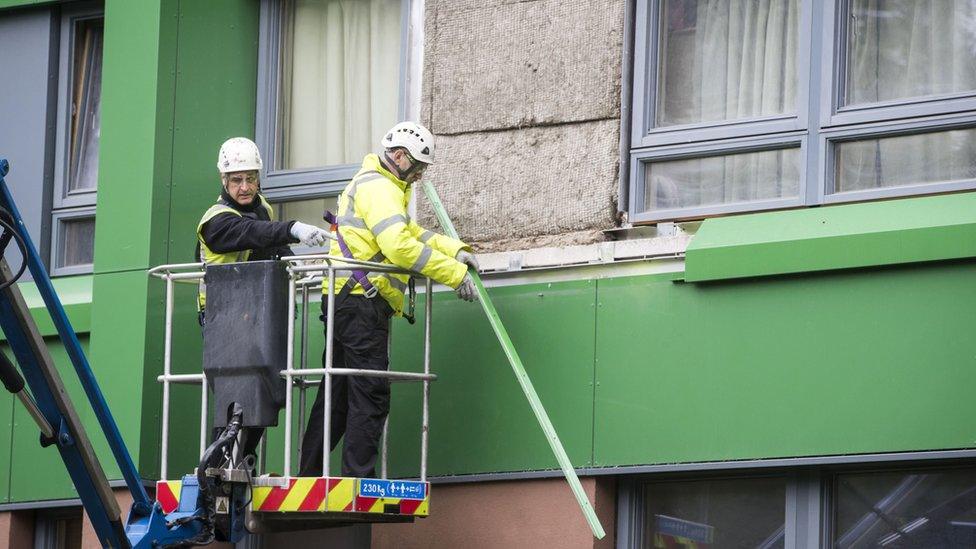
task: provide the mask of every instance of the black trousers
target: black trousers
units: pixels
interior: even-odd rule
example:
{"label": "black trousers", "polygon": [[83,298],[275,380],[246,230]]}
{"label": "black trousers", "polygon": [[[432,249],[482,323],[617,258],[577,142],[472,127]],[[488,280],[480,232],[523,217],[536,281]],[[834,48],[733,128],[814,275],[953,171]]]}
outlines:
{"label": "black trousers", "polygon": [[[379,442],[390,405],[390,382],[386,378],[333,376],[331,393],[330,448],[334,449],[341,438],[345,436],[342,457],[342,476],[374,479]],[[333,348],[333,367],[356,369],[389,370],[388,345],[389,326],[392,309],[380,296],[369,299],[359,295],[347,295],[338,299],[335,305]],[[318,476],[322,474],[324,384],[319,386],[303,438],[300,471],[300,476]],[[324,299],[322,304],[324,316],[327,303]]]}

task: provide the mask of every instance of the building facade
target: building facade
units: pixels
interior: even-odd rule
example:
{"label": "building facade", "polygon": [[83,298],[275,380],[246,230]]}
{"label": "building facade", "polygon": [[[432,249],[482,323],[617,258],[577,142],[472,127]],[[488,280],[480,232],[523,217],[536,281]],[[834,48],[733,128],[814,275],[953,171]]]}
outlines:
{"label": "building facade", "polygon": [[[146,482],[159,478],[164,286],[145,274],[152,266],[193,261],[196,222],[220,190],[213,158],[226,137],[253,136],[266,159],[262,187],[282,217],[317,221],[391,124],[417,118],[438,135],[436,164],[428,172],[463,238],[477,248],[491,294],[606,530],[607,539],[593,540],[480,308],[435,287],[430,434],[431,516],[417,523],[250,540],[252,548],[327,540],[348,547],[970,547],[976,544],[976,428],[971,427],[976,284],[976,6],[970,0],[485,0],[107,0],[95,2],[0,1],[0,61],[7,83],[0,97],[0,156],[11,159],[10,183]],[[0,412],[0,502],[0,546],[75,547],[93,543],[58,455],[37,445],[37,430],[11,399]],[[390,476],[415,477],[419,468],[420,390],[397,384],[389,428]],[[197,460],[199,389],[175,388],[168,471],[189,472]],[[178,290],[172,366],[177,373],[200,372],[201,344],[192,287]],[[422,327],[397,320],[393,332],[392,367],[406,371],[422,367]],[[436,229],[431,210],[417,192],[415,217]],[[42,332],[55,335],[36,298]],[[280,428],[268,435],[272,449],[284,439]],[[320,356],[321,335],[307,354]]]}

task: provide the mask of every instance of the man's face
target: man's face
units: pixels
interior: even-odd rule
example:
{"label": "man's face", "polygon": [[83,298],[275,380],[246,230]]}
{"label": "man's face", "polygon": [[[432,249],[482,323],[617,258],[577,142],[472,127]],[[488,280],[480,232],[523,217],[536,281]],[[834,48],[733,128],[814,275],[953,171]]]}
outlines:
{"label": "man's face", "polygon": [[256,170],[232,172],[223,175],[223,181],[224,189],[231,198],[240,205],[248,205],[253,202],[258,191],[259,176]]}
{"label": "man's face", "polygon": [[411,184],[416,182],[422,178],[423,174],[427,167],[427,164],[414,160],[405,149],[397,149],[393,155],[394,161],[402,172],[409,169],[413,166],[418,166],[413,172],[404,179],[405,182]]}

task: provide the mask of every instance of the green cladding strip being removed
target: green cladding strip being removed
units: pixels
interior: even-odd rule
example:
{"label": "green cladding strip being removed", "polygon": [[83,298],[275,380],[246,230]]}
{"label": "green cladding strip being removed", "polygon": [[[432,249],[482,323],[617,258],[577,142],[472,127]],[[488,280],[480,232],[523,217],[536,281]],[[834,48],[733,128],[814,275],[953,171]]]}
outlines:
{"label": "green cladding strip being removed", "polygon": [[[516,350],[496,310],[487,293],[479,274],[474,271],[468,271],[477,289],[480,303],[498,339],[534,414],[543,431],[569,485],[595,537],[602,540],[605,536],[605,532],[594,510],[583,489],[572,465],[540,400]],[[428,182],[424,182],[425,192],[446,235],[458,239],[458,234],[441,202],[435,188]]]}

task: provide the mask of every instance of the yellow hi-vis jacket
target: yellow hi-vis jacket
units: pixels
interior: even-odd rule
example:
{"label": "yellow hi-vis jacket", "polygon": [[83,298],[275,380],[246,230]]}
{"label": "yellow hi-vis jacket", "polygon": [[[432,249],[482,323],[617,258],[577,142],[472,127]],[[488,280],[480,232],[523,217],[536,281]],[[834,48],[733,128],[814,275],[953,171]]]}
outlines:
{"label": "yellow hi-vis jacket", "polygon": [[[248,261],[251,255],[252,250],[248,249],[223,253],[214,252],[208,247],[202,234],[203,226],[218,214],[229,213],[239,216],[243,216],[243,214],[226,203],[219,197],[218,202],[209,208],[202,217],[197,226],[197,236],[199,247],[199,255],[198,259],[207,265],[216,264],[223,264]],[[197,304],[199,312],[204,310],[206,301],[206,287],[204,281],[200,278]],[[265,210],[269,220],[274,221],[274,210],[264,197],[258,194],[255,198]]]}
{"label": "yellow hi-vis jacket", "polygon": [[[391,264],[418,272],[453,289],[459,286],[467,271],[467,266],[453,258],[461,250],[471,251],[470,247],[458,240],[426,230],[413,221],[406,212],[410,197],[410,185],[399,179],[385,168],[376,154],[368,154],[364,159],[361,169],[343,191],[338,200],[338,230],[355,259]],[[408,276],[383,273],[368,273],[369,280],[398,316],[402,313]],[[335,292],[339,293],[350,277],[336,277]],[[330,255],[343,256],[337,242],[332,241]],[[358,283],[350,293],[361,295],[365,292]],[[328,291],[327,281],[323,286],[323,293]]]}

